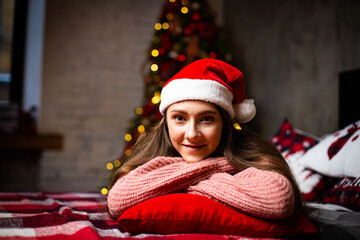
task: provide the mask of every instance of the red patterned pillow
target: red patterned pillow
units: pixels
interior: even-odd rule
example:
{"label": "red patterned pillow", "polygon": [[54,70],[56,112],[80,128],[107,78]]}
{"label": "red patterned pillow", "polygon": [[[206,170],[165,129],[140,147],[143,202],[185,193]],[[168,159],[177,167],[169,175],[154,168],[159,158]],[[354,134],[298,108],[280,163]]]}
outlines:
{"label": "red patterned pillow", "polygon": [[296,179],[303,196],[306,201],[314,201],[318,199],[323,191],[329,187],[329,184],[332,184],[331,179],[315,172],[309,169],[306,169],[304,164],[302,164],[297,160],[320,141],[320,139],[312,135],[292,127],[292,125],[286,118],[282,124],[280,128],[271,140],[272,142],[282,154],[287,161]]}
{"label": "red patterned pillow", "polygon": [[355,211],[360,211],[360,177],[356,178],[352,178],[350,177],[348,178],[344,178],[338,181],[330,190],[325,193],[323,198],[321,202],[341,205]]}
{"label": "red patterned pillow", "polygon": [[275,145],[285,158],[290,155],[301,152],[303,154],[309,149],[318,143],[321,140],[316,137],[301,131],[292,127],[291,123],[286,119],[285,118],[280,128],[276,133],[271,140],[274,145]]}
{"label": "red patterned pillow", "polygon": [[231,235],[237,235],[255,237],[291,237],[297,235],[310,235],[316,233],[316,230],[311,222],[301,214],[295,213],[290,218],[279,220],[271,220],[254,217],[234,210],[218,202],[202,196],[192,194],[180,193],[176,193],[154,198],[139,204],[125,211],[117,220],[123,229],[128,232],[134,234],[144,233],[163,234],[190,233],[201,233]]}

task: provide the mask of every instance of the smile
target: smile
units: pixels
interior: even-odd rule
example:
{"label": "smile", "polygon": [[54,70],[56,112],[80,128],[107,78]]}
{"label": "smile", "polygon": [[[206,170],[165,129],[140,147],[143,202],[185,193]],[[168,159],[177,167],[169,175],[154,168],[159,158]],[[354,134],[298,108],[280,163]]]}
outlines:
{"label": "smile", "polygon": [[190,149],[194,149],[195,150],[200,149],[205,146],[207,145],[189,145],[183,144],[183,146]]}

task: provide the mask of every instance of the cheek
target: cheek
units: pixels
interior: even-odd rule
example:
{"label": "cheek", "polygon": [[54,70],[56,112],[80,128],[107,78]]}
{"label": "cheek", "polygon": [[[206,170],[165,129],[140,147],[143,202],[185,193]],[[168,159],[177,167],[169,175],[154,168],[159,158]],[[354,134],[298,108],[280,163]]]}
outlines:
{"label": "cheek", "polygon": [[222,131],[222,127],[219,127],[213,130],[213,134],[210,135],[212,136],[209,136],[213,145],[216,145],[216,148],[219,144],[221,139]]}
{"label": "cheek", "polygon": [[169,126],[168,131],[169,131],[169,135],[170,139],[174,146],[178,141],[180,141],[182,138],[182,134],[180,130],[180,129]]}

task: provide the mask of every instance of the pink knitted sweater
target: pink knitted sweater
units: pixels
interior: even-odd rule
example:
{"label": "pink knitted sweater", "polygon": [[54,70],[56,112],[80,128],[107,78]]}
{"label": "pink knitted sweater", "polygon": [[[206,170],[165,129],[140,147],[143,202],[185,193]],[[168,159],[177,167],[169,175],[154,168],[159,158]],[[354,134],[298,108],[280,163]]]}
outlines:
{"label": "pink knitted sweater", "polygon": [[182,158],[176,157],[158,157],[137,168],[118,180],[109,192],[107,201],[110,213],[114,218],[118,218],[124,211],[135,205],[150,199],[156,197],[170,193],[184,191],[188,193],[202,195],[220,202],[237,210],[260,217],[277,219],[287,217],[292,214],[294,207],[294,195],[292,187],[287,178],[280,174],[272,171],[261,170],[254,168],[249,168],[240,172],[236,170],[222,157],[210,158],[194,163],[187,163]]}

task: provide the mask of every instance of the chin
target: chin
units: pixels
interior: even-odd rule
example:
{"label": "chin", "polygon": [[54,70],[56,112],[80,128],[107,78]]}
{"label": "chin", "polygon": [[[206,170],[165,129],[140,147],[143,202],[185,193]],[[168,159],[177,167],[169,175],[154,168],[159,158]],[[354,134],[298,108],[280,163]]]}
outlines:
{"label": "chin", "polygon": [[182,158],[186,161],[185,162],[189,163],[193,163],[198,162],[204,160],[204,158],[184,158],[184,157]]}

